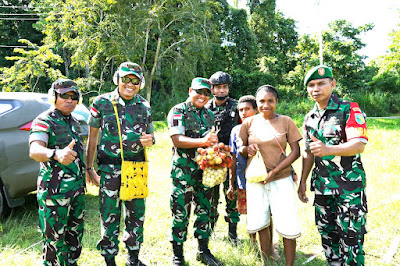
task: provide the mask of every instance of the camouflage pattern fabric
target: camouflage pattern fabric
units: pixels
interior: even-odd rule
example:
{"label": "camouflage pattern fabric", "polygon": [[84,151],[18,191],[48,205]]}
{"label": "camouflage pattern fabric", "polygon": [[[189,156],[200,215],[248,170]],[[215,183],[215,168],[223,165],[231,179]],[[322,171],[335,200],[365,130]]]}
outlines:
{"label": "camouflage pattern fabric", "polygon": [[[366,197],[364,192],[366,183],[365,173],[361,160],[360,154],[353,156],[336,156],[314,157],[315,163],[311,183],[311,190],[315,190],[315,221],[322,238],[322,243],[328,263],[332,265],[364,265],[363,241],[364,241],[367,207]],[[353,108],[351,103],[343,101],[333,94],[325,110],[318,110],[317,106],[306,115],[304,123],[305,145],[306,150],[310,151],[311,134],[329,146],[343,144],[353,137],[366,139],[366,129],[365,120],[358,106]],[[358,119],[353,125],[351,119],[354,114],[354,109],[358,109]]]}
{"label": "camouflage pattern fabric", "polygon": [[101,174],[99,198],[100,204],[100,212],[102,231],[101,239],[97,245],[97,249],[101,250],[101,255],[107,258],[115,257],[118,253],[119,249],[119,242],[118,238],[120,230],[121,210],[121,204],[124,209],[124,215],[125,227],[122,239],[125,243],[128,250],[139,250],[142,242],[143,244],[143,226],[145,219],[145,199],[134,199],[130,201],[121,201],[119,197],[119,192],[121,176],[121,172],[107,173],[102,171]]}
{"label": "camouflage pattern fabric", "polygon": [[137,94],[129,102],[120,97],[117,88],[113,92],[104,94],[95,98],[90,109],[91,115],[89,121],[90,126],[101,129],[101,133],[97,150],[97,157],[99,164],[99,171],[101,176],[100,185],[100,211],[102,227],[102,236],[97,245],[98,249],[101,249],[101,254],[106,257],[115,257],[118,253],[118,243],[119,227],[121,212],[121,204],[123,204],[125,209],[124,215],[125,225],[125,232],[123,236],[124,241],[128,250],[140,250],[140,245],[143,241],[143,225],[145,217],[145,199],[135,199],[131,201],[122,202],[119,198],[119,192],[121,181],[121,161],[121,153],[118,129],[112,101],[115,99],[120,120],[123,147],[124,155],[124,159],[130,161],[144,161],[144,154],[140,139],[143,132],[149,134],[155,131],[152,121],[151,110],[149,103],[144,98]]}
{"label": "camouflage pattern fabric", "polygon": [[[223,183],[223,192],[225,196],[226,208],[226,214],[224,217],[225,221],[229,223],[238,223],[240,219],[240,214],[237,209],[237,195],[236,195],[234,200],[232,200],[228,199],[227,194],[226,194],[229,187],[229,179],[227,178]],[[220,185],[218,185],[210,189],[212,190],[211,194],[211,200],[210,198],[211,203],[210,222],[214,224],[218,221],[219,215],[218,211],[218,207],[220,196]]]}
{"label": "camouflage pattern fabric", "polygon": [[[207,104],[206,107],[214,113],[215,119],[215,123],[220,130],[218,136],[219,141],[225,143],[223,144],[229,145],[229,140],[231,132],[234,126],[238,125],[239,117],[237,106],[238,104],[236,100],[228,97],[227,101],[221,106],[217,106],[215,102],[215,98],[211,99]],[[228,177],[223,184],[223,191],[225,196],[226,204],[226,212],[225,221],[233,223],[238,223],[240,219],[239,217],[240,215],[237,209],[236,203],[236,199],[232,201],[227,198],[226,193],[229,187],[229,182]],[[211,222],[215,224],[219,218],[218,207],[220,196],[220,184],[212,188],[213,192],[211,194]]]}
{"label": "camouflage pattern fabric", "polygon": [[188,182],[174,178],[173,183],[172,192],[170,200],[170,206],[173,214],[172,227],[172,237],[171,241],[181,243],[185,242],[187,238],[187,230],[191,211],[192,201],[194,204],[194,214],[196,215],[196,219],[194,223],[194,237],[200,239],[206,239],[210,237],[209,217],[209,213],[211,206],[209,202],[211,190],[203,185],[201,181],[201,175],[202,171],[198,171],[193,176],[193,178]]}
{"label": "camouflage pattern fabric", "polygon": [[[172,241],[183,242],[186,240],[187,230],[187,225],[189,221],[190,209],[191,202],[194,202],[195,206],[196,220],[194,225],[195,237],[202,239],[208,238],[210,234],[209,223],[209,214],[211,206],[209,201],[210,197],[210,189],[204,186],[201,181],[202,172],[195,160],[197,153],[196,149],[186,149],[173,147],[172,163],[171,170],[171,177],[173,180],[173,188],[171,196],[172,224]],[[198,109],[189,101],[173,106],[168,115],[169,135],[184,135],[193,138],[200,138],[207,134],[211,129],[214,124],[214,116],[212,112],[204,108]]]}
{"label": "camouflage pattern fabric", "polygon": [[[366,185],[365,172],[361,160],[360,154],[353,156],[335,156],[315,157],[315,166],[313,170],[311,184],[311,191],[315,190],[315,194],[331,195],[335,195],[353,193],[357,193],[363,191]],[[346,130],[346,124],[350,115],[350,103],[342,101],[333,94],[326,109],[319,111],[316,107],[306,115],[304,122],[305,142],[305,147],[307,151],[311,142],[311,134],[320,140],[326,145],[337,145],[347,141]]]}
{"label": "camouflage pattern fabric", "polygon": [[[91,115],[89,121],[89,126],[102,129],[97,150],[97,157],[100,162],[99,171],[105,171],[110,173],[121,168],[121,164],[113,164],[103,163],[110,159],[121,159],[120,152],[121,152],[119,139],[119,135],[117,123],[112,102],[115,98],[119,117],[121,124],[121,131],[124,155],[125,160],[132,161],[143,161],[144,157],[143,148],[140,141],[140,138],[143,132],[149,134],[155,131],[152,120],[150,104],[144,98],[137,94],[129,101],[125,101],[119,95],[118,88],[112,92],[104,94],[95,98],[90,109]],[[137,159],[139,154],[141,159]]]}
{"label": "camouflage pattern fabric", "polygon": [[84,196],[85,190],[85,164],[83,158],[83,140],[80,135],[81,131],[78,121],[71,116],[65,117],[58,110],[51,108],[38,116],[33,122],[31,129],[31,141],[35,139],[35,134],[48,134],[48,140],[47,147],[51,149],[64,149],[74,138],[75,142],[73,149],[78,154],[74,162],[68,165],[63,165],[54,159],[49,161],[40,163],[40,170],[38,178],[37,197],[39,208],[39,225],[43,238],[43,253],[44,265],[69,265],[78,260],[81,250],[81,242],[84,229],[84,220],[83,220],[85,204]]}
{"label": "camouflage pattern fabric", "polygon": [[80,135],[81,131],[78,121],[71,116],[65,118],[57,109],[49,109],[37,117],[34,121],[31,128],[31,134],[44,133],[49,135],[47,147],[51,149],[64,149],[74,139],[76,142],[73,149],[78,154],[74,162],[67,166],[60,164],[57,160],[52,160],[40,163],[40,170],[38,180],[38,186],[37,199],[63,199],[69,196],[77,195],[75,192],[84,193],[85,185],[85,164],[83,158],[83,140]]}
{"label": "camouflage pattern fabric", "polygon": [[322,239],[322,245],[324,249],[327,260],[330,265],[364,265],[364,253],[363,249],[364,237],[366,233],[366,222],[367,204],[364,191],[357,193],[338,195],[316,195],[314,203],[315,209],[315,221]]}
{"label": "camouflage pattern fabric", "polygon": [[82,247],[81,243],[84,229],[85,203],[84,195],[77,193],[76,196],[73,196],[62,199],[58,197],[57,199],[46,199],[44,198],[38,199],[39,212],[39,227],[43,237],[43,253],[44,265],[72,265],[77,261],[81,253]]}

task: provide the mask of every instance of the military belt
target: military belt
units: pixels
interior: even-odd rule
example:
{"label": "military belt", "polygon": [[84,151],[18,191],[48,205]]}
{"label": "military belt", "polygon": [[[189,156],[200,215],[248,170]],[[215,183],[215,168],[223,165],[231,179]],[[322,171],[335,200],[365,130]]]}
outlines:
{"label": "military belt", "polygon": [[[122,160],[121,158],[103,157],[99,157],[101,158],[97,158],[97,162],[99,165],[102,164],[107,164],[120,165],[122,164]],[[134,161],[136,162],[145,161],[144,153],[142,152],[141,152],[135,156],[131,157],[125,157],[124,155],[125,161]]]}

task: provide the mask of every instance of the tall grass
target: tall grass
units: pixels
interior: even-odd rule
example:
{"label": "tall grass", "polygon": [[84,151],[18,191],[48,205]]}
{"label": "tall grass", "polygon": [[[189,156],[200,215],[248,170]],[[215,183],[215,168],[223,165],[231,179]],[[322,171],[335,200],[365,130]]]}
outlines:
{"label": "tall grass", "polygon": [[[400,254],[396,254],[391,263],[385,264],[382,260],[394,238],[400,236],[400,182],[398,181],[400,156],[400,120],[372,119],[367,121],[369,129],[369,142],[362,156],[367,175],[368,219],[368,233],[365,240],[366,265],[400,265]],[[149,149],[150,169],[149,186],[151,191],[146,203],[145,238],[140,254],[140,258],[149,265],[171,265],[172,249],[169,242],[171,222],[171,215],[169,207],[169,200],[171,188],[171,180],[169,175],[171,152],[171,142],[164,123],[156,123],[156,145]],[[35,195],[31,195],[24,206],[14,209],[10,217],[0,222],[0,265],[39,265],[41,261],[41,239],[37,227],[38,219]],[[237,229],[240,240],[238,247],[231,246],[227,239],[228,226],[222,217],[218,221],[215,232],[210,242],[210,250],[226,265],[261,265],[259,254],[250,247],[246,229],[246,216],[242,216]],[[305,265],[327,265],[321,249],[320,237],[314,224],[314,211],[311,203],[304,204],[299,201],[298,206],[300,219],[302,223],[302,235],[297,242],[297,257],[295,265],[302,265],[310,258],[315,258]],[[89,186],[86,198],[87,206],[87,212],[83,245],[83,252],[79,261],[79,265],[105,265],[96,246],[100,235],[97,187]],[[195,260],[197,244],[193,236],[193,223],[194,219],[192,214],[189,229],[188,239],[184,245],[185,257],[189,265],[203,265]],[[125,265],[126,251],[122,242],[117,260],[117,265]],[[284,265],[282,242],[278,240],[281,259],[270,265]],[[294,165],[295,169],[299,173],[301,169],[301,160],[297,160]],[[224,203],[219,206],[221,216],[224,214]],[[312,202],[313,195],[308,191],[308,196]]]}

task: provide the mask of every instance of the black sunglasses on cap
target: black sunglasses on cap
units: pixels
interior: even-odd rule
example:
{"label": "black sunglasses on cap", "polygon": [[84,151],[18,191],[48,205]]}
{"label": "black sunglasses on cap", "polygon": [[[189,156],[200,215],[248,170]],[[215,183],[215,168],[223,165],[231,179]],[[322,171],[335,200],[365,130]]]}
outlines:
{"label": "black sunglasses on cap", "polygon": [[132,82],[133,85],[139,85],[140,83],[140,79],[136,78],[130,78],[126,76],[122,77],[121,76],[121,81],[126,84],[129,84],[127,83]]}

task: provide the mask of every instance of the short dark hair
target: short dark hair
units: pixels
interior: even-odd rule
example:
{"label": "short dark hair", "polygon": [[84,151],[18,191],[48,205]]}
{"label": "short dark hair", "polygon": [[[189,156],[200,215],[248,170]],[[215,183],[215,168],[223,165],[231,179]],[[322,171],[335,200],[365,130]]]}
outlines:
{"label": "short dark hair", "polygon": [[257,90],[255,95],[257,96],[258,93],[262,91],[269,92],[273,93],[275,95],[276,99],[279,99],[279,96],[277,90],[271,85],[264,85],[260,87]]}
{"label": "short dark hair", "polygon": [[252,95],[246,95],[241,97],[240,97],[238,101],[238,104],[243,103],[250,103],[252,105],[253,109],[257,110],[256,98]]}

